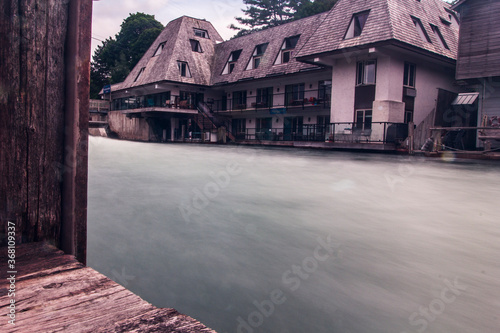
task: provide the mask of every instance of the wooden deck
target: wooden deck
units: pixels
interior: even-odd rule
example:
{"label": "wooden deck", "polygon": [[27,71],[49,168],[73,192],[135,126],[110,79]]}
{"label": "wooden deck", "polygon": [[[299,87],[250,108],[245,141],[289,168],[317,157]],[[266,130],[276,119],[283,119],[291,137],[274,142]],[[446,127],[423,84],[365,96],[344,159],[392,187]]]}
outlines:
{"label": "wooden deck", "polygon": [[128,290],[94,270],[84,266],[69,255],[45,243],[31,243],[16,246],[15,312],[16,317],[15,326],[8,323],[9,303],[11,299],[8,294],[7,277],[7,248],[0,248],[1,271],[0,308],[0,332],[174,332],[178,333],[197,332],[215,332],[192,318],[168,308],[156,308]]}

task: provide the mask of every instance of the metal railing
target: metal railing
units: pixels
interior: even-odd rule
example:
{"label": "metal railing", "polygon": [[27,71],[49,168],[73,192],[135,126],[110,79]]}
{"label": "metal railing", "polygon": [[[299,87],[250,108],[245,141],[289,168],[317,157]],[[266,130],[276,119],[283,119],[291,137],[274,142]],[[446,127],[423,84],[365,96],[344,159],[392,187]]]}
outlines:
{"label": "metal railing", "polygon": [[341,123],[334,123],[322,125],[310,124],[301,125],[295,128],[246,128],[243,130],[233,132],[237,140],[279,141],[306,141],[329,142],[358,143],[393,143],[398,144],[407,138],[408,134],[408,125],[403,123],[379,122],[375,122],[362,124],[351,122],[345,122]]}
{"label": "metal railing", "polygon": [[306,90],[298,92],[291,92],[275,93],[262,96],[250,95],[243,98],[241,97],[236,97],[218,100],[212,100],[208,102],[214,112],[242,111],[249,110],[270,110],[284,108],[300,108],[305,109],[306,107],[329,108],[331,96],[330,92],[323,89],[316,89],[314,90]]}
{"label": "metal railing", "polygon": [[156,98],[147,98],[147,96],[142,96],[122,98],[116,99],[112,101],[112,110],[126,110],[135,109],[150,108],[159,107],[164,108],[185,109],[196,110],[197,106],[196,102],[191,99],[181,99],[181,96],[175,95],[171,95],[170,97],[164,100],[160,100]]}

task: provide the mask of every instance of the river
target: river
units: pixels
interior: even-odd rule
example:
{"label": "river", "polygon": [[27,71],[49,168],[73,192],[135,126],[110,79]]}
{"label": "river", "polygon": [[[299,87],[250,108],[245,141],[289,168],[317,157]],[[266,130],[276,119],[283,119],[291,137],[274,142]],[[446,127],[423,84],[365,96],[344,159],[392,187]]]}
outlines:
{"label": "river", "polygon": [[140,143],[91,137],[89,147],[88,230],[88,265],[109,277],[158,307],[172,307],[199,320],[220,333],[324,333],[497,332],[500,326],[500,228],[499,215],[500,163],[457,160],[450,156],[444,160],[392,155],[278,148],[205,145]]}

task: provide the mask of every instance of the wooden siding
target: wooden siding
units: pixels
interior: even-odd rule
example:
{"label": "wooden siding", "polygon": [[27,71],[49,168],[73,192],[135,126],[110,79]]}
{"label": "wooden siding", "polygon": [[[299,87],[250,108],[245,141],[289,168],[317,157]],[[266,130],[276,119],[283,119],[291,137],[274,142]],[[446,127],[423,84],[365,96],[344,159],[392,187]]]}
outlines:
{"label": "wooden siding", "polygon": [[[56,1],[1,0],[0,11],[3,15],[0,23],[0,234],[7,235],[7,221],[15,222],[16,226],[16,242],[22,243],[45,240],[77,255],[78,260],[85,261],[86,233],[88,97],[90,64],[90,25],[92,10],[92,0]],[[0,244],[6,244],[2,236]]]}
{"label": "wooden siding", "polygon": [[456,79],[468,79],[495,76],[500,76],[500,26],[497,19],[500,15],[500,1],[494,0],[470,0],[465,2],[460,6],[461,20],[459,46]]}

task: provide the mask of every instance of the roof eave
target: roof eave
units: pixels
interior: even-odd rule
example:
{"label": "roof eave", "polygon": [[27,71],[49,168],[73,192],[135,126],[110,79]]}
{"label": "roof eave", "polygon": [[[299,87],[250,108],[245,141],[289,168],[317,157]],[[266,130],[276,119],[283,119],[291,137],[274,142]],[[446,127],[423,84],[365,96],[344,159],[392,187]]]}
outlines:
{"label": "roof eave", "polygon": [[410,44],[406,43],[393,39],[389,40],[377,42],[367,44],[362,45],[364,46],[357,46],[318,53],[295,58],[298,59],[296,60],[306,63],[319,65],[315,61],[314,63],[314,58],[329,56],[341,55],[345,57],[350,54],[356,53],[356,51],[365,51],[370,48],[391,45],[403,48],[414,52],[423,55],[428,56],[437,60],[443,61],[451,65],[455,66],[456,62],[456,59],[450,58],[415,46]]}

